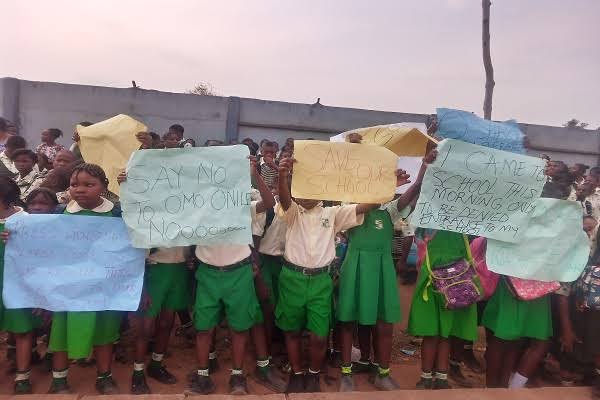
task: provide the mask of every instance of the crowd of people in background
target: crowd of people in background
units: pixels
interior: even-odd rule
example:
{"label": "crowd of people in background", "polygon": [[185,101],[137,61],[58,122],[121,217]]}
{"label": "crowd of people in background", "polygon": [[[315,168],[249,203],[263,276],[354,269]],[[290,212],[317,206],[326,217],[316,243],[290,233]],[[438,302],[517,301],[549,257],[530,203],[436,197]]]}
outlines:
{"label": "crowd of people in background", "polygon": [[[216,391],[210,376],[218,367],[214,337],[223,313],[232,332],[232,373],[229,385],[230,394],[248,393],[242,366],[246,343],[252,343],[256,359],[256,380],[277,392],[320,392],[320,375],[327,353],[330,365],[340,368],[339,391],[354,391],[353,374],[368,373],[375,388],[389,391],[400,387],[390,370],[393,325],[401,321],[396,274],[407,284],[415,284],[407,332],[421,340],[421,373],[417,389],[450,389],[449,377],[460,386],[470,386],[463,369],[485,374],[487,387],[522,388],[533,379],[547,356],[558,361],[562,385],[593,383],[595,396],[600,396],[600,343],[595,336],[600,328],[600,311],[580,308],[572,285],[564,284],[558,292],[528,302],[511,295],[508,282],[502,278],[491,298],[460,310],[447,310],[428,281],[431,268],[471,256],[471,247],[486,244],[453,232],[414,229],[409,223],[427,165],[435,160],[436,151],[432,145],[409,189],[385,205],[342,205],[290,197],[289,187],[293,172],[294,138],[288,138],[281,146],[277,141],[245,139],[239,143],[248,146],[251,156],[252,181],[256,191],[252,205],[254,247],[235,246],[152,249],[148,255],[144,294],[139,314],[132,316],[137,334],[131,389],[134,394],[151,393],[145,375],[168,385],[176,381],[163,362],[174,321],[179,317],[181,329],[194,329],[199,367],[190,376],[190,392],[205,394]],[[0,223],[15,212],[55,213],[114,216],[118,207],[118,196],[108,191],[106,176],[100,167],[85,163],[79,149],[79,135],[74,131],[72,146],[57,144],[64,132],[52,127],[41,132],[40,143],[27,143],[13,123],[0,118]],[[98,373],[96,389],[105,395],[118,392],[109,368],[124,316],[95,312],[96,333],[86,343],[70,344],[66,331],[74,327],[95,331],[85,320],[71,321],[74,313],[54,313],[49,338],[53,378],[50,393],[68,393],[68,358],[87,359],[93,346]],[[545,157],[547,181],[542,196],[579,202],[582,212],[582,227],[591,244],[590,263],[600,262],[597,231],[600,214],[600,168],[579,164],[571,165]],[[32,332],[48,330],[29,309],[15,316],[0,303],[0,330],[10,332],[8,357],[16,368],[15,394],[32,393],[30,374],[35,337]],[[184,126],[174,124],[162,135],[149,131],[136,134],[141,149],[167,149],[197,147],[194,139],[186,138]],[[484,366],[472,350],[480,331],[484,327],[487,346]],[[87,204],[78,194],[80,190],[93,190],[98,202]],[[217,139],[204,142],[205,147],[239,144],[234,139],[226,143]],[[428,268],[421,268],[425,257],[417,257],[417,247],[426,249]],[[150,341],[154,343],[150,364],[144,364]],[[398,185],[406,184],[407,176],[398,170]],[[214,271],[228,269],[226,282]],[[142,306],[146,295],[152,299],[150,308]],[[300,351],[305,341],[310,343],[308,353]],[[361,351],[359,357],[352,357],[354,345]],[[120,183],[127,179],[125,172],[118,177]],[[82,189],[85,184],[95,189]]]}

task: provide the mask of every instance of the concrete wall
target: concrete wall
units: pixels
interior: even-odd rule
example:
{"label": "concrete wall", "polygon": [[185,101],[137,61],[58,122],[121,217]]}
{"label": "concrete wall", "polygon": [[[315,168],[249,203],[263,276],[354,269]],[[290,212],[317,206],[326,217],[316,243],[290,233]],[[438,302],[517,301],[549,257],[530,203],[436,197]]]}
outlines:
{"label": "concrete wall", "polygon": [[[0,115],[20,124],[20,132],[32,146],[39,143],[39,135],[44,128],[58,127],[66,134],[61,143],[70,144],[70,137],[75,125],[84,120],[96,122],[124,112],[147,124],[151,130],[161,134],[173,123],[180,123],[186,128],[185,136],[193,138],[200,144],[209,139],[229,140],[250,137],[256,141],[266,138],[283,143],[287,137],[302,138],[328,139],[331,135],[355,128],[395,122],[426,122],[428,115],[377,111],[324,106],[320,104],[301,104],[233,97],[202,96],[129,88],[114,88],[19,80],[12,78],[0,78]],[[597,132],[529,124],[521,124],[522,130],[528,135],[532,147],[530,155],[548,154],[552,157],[569,163],[584,162],[592,166],[599,165],[600,149],[600,136]]]}

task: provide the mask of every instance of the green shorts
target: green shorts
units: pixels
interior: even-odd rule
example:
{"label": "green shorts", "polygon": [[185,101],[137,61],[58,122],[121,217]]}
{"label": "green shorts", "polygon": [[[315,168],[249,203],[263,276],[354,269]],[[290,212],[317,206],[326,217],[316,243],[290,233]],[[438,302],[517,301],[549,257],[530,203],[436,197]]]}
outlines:
{"label": "green shorts", "polygon": [[89,356],[92,350],[93,346],[98,346],[113,343],[119,338],[119,332],[123,313],[118,311],[103,311],[99,312],[54,312],[53,317],[49,345],[50,352],[67,352],[70,359],[74,359],[85,358]]}
{"label": "green shorts", "polygon": [[264,254],[260,254],[261,262],[260,268],[262,277],[265,284],[269,291],[270,299],[270,304],[276,305],[279,297],[279,276],[281,272],[283,262],[283,258],[280,256],[273,256]]}
{"label": "green shorts", "polygon": [[42,324],[41,318],[32,314],[32,309],[3,309],[3,315],[0,326],[1,330],[18,334],[31,332],[34,329],[39,328]]}
{"label": "green shorts", "polygon": [[257,323],[262,322],[262,314],[255,290],[252,264],[248,263],[240,267],[235,267],[231,270],[225,269],[217,269],[201,262],[198,266],[196,273],[197,287],[193,315],[195,328],[200,331],[206,331],[218,325],[225,316],[231,329],[238,332],[248,330]]}
{"label": "green shorts", "polygon": [[159,315],[162,310],[166,310],[175,311],[187,309],[191,303],[192,282],[193,276],[191,271],[186,267],[184,263],[168,264],[158,264],[147,265],[145,273],[145,289],[149,296],[151,301],[150,308],[143,313],[146,317],[155,317]]}
{"label": "green shorts", "polygon": [[344,322],[357,322],[362,325],[375,325],[378,320],[388,323],[398,323],[401,319],[401,310],[395,268],[390,254],[385,254],[380,251],[356,250],[348,252],[341,269],[339,288],[339,296],[336,309],[337,320]]}
{"label": "green shorts", "polygon": [[281,272],[279,282],[279,299],[275,313],[277,326],[284,331],[300,331],[305,328],[321,337],[326,337],[329,333],[332,309],[332,294],[333,286],[331,276],[326,272],[312,276],[305,275],[300,272],[294,271],[284,266]]}

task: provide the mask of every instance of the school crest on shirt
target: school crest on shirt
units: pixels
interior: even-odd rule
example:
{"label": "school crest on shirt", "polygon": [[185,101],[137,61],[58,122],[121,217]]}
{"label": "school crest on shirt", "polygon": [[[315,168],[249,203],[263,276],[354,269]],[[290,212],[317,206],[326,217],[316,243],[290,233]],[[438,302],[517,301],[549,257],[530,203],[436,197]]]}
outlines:
{"label": "school crest on shirt", "polygon": [[382,230],[383,228],[383,220],[379,219],[377,219],[374,221],[375,227],[377,230]]}
{"label": "school crest on shirt", "polygon": [[321,224],[323,228],[328,228],[330,227],[330,223],[329,218],[321,218]]}

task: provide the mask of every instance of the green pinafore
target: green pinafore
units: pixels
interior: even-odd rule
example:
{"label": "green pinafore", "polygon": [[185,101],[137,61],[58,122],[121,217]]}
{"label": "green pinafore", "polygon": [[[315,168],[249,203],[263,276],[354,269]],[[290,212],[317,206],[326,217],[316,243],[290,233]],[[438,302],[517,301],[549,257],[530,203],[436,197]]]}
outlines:
{"label": "green pinafore", "polygon": [[[442,295],[436,292],[430,282],[428,269],[425,265],[424,256],[420,270],[419,277],[413,296],[409,318],[408,331],[412,336],[439,336],[445,338],[452,336],[474,342],[477,338],[477,311],[476,304],[457,310],[448,310],[445,305],[445,301]],[[446,231],[436,231],[433,237],[428,243],[428,248],[431,269],[467,258],[467,252],[462,234]]]}
{"label": "green pinafore", "polygon": [[[119,331],[121,322],[122,312],[117,311],[79,312],[54,312],[53,317],[49,345],[49,350],[53,352],[67,352],[70,359],[77,359],[89,357],[93,347],[114,343],[119,337]],[[112,211],[104,212],[96,212],[89,210],[83,210],[72,214],[65,210],[64,214],[71,215],[94,216],[113,217]]]}
{"label": "green pinafore", "polygon": [[336,311],[338,320],[344,322],[356,321],[363,325],[374,325],[378,320],[390,323],[395,323],[401,321],[401,314],[400,303],[392,252],[393,225],[389,213],[385,210],[373,210],[365,215],[363,224],[348,231],[349,242],[347,252],[340,273],[339,300]]}

